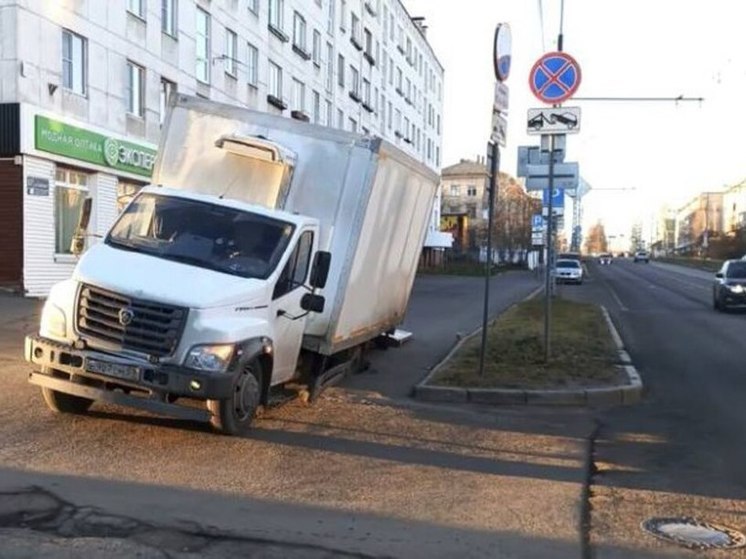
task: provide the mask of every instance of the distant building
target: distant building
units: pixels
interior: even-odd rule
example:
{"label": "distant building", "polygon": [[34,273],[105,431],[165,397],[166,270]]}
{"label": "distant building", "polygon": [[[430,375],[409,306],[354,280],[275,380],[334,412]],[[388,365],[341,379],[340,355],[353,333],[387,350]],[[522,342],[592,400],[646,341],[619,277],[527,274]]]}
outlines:
{"label": "distant building", "polygon": [[728,235],[733,235],[740,230],[746,228],[746,179],[737,184],[727,188],[723,195],[723,224],[724,232]]}
{"label": "distant building", "polygon": [[487,193],[489,174],[484,158],[478,156],[476,161],[462,158],[459,163],[443,168],[441,172],[441,230],[450,231],[454,236],[455,243],[454,248],[461,250],[468,250],[476,247],[476,232],[486,223]]}
{"label": "distant building", "polygon": [[690,254],[700,254],[703,248],[707,247],[711,238],[721,235],[724,231],[723,226],[723,210],[724,192],[703,192],[695,196],[680,208],[676,213],[675,236],[676,240],[675,249],[677,253]]}
{"label": "distant building", "polygon": [[[52,284],[71,275],[75,262],[69,248],[80,207],[87,196],[93,199],[91,233],[103,234],[112,223],[121,207],[149,180],[169,94],[180,92],[314,123],[383,137],[437,174],[441,165],[443,69],[427,38],[423,18],[412,18],[401,0],[86,0],[0,1],[0,238],[0,284],[36,296],[46,295]],[[436,220],[428,239],[443,244]]]}
{"label": "distant building", "polygon": [[650,250],[659,255],[671,254],[675,250],[676,244],[676,212],[667,206],[663,206],[652,217],[650,239]]}

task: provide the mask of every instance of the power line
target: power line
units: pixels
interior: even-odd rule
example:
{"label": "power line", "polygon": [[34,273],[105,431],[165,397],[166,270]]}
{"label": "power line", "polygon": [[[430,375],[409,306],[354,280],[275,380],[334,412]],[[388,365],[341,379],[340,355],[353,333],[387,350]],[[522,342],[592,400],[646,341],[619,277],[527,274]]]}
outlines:
{"label": "power line", "polygon": [[685,97],[682,95],[675,97],[619,97],[611,96],[589,97],[572,97],[572,101],[598,101],[621,102],[698,102],[702,103],[705,99],[702,97]]}

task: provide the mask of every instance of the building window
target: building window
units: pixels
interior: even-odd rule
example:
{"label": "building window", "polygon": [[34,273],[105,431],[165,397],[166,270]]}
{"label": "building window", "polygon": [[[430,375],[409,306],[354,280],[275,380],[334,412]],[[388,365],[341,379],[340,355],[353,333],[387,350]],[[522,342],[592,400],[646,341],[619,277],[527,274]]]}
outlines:
{"label": "building window", "polygon": [[345,86],[345,60],[343,54],[338,54],[338,63],[337,68],[338,80],[338,84],[341,88]]}
{"label": "building window", "polygon": [[298,12],[294,12],[293,29],[293,46],[295,51],[302,55],[306,55],[307,51],[306,46],[306,20]]}
{"label": "building window", "polygon": [[[344,33],[346,30],[347,8],[346,0],[340,0],[340,30]],[[336,1],[332,0],[330,1]]]}
{"label": "building window", "polygon": [[396,90],[400,95],[404,95],[403,86],[403,73],[401,68],[397,67],[396,71],[397,77],[396,86]]}
{"label": "building window", "polygon": [[335,8],[336,0],[329,0],[328,5],[328,14],[327,29],[327,33],[331,35],[334,31],[335,15]]}
{"label": "building window", "polygon": [[177,21],[176,14],[176,0],[161,0],[162,7],[161,14],[161,26],[163,32],[175,38],[177,34],[176,21]]}
{"label": "building window", "polygon": [[476,197],[477,195],[477,189],[475,185],[467,185],[467,195],[470,197]]}
{"label": "building window", "polygon": [[293,108],[298,111],[305,112],[305,85],[297,79],[293,79]]}
{"label": "building window", "polygon": [[349,120],[349,130],[352,132],[357,132],[357,126],[358,126],[357,122],[354,118],[350,117]]}
{"label": "building window", "polygon": [[269,69],[268,90],[269,94],[281,101],[282,99],[282,70],[280,66],[270,61],[269,64]]}
{"label": "building window", "polygon": [[372,112],[371,95],[371,85],[369,80],[364,78],[363,81],[363,92],[362,90],[363,98],[363,102],[368,109]]}
{"label": "building window", "polygon": [[344,114],[342,110],[341,109],[337,109],[337,128],[339,129],[343,129],[344,127]]}
{"label": "building window", "polygon": [[331,101],[327,100],[325,100],[326,114],[325,118],[325,122],[324,124],[331,127],[333,124],[333,110]]}
{"label": "building window", "polygon": [[351,78],[350,91],[350,95],[356,100],[360,101],[360,79],[359,72],[354,66],[350,65],[350,74]]}
{"label": "building window", "polygon": [[312,122],[315,124],[321,124],[321,102],[320,93],[316,91],[313,91],[312,98]]}
{"label": "building window", "polygon": [[210,44],[210,14],[197,6],[196,19],[196,78],[201,82],[209,84],[210,80],[210,66],[209,62]]}
{"label": "building window", "polygon": [[318,30],[313,30],[312,54],[312,58],[313,62],[317,67],[321,67],[321,47],[322,49],[321,35]]}
{"label": "building window", "polygon": [[85,96],[87,92],[87,40],[81,36],[67,30],[63,30],[62,35],[62,43],[63,88]]}
{"label": "building window", "polygon": [[167,110],[168,106],[168,101],[171,95],[177,91],[176,83],[170,81],[164,78],[161,78],[160,91],[160,124],[163,124]]}
{"label": "building window", "polygon": [[459,196],[460,194],[460,185],[451,184],[449,189],[451,197],[452,196]]}
{"label": "building window", "polygon": [[55,173],[55,253],[60,254],[71,254],[70,247],[77,225],[81,208],[88,193],[87,182],[87,175],[81,172],[58,166]]}
{"label": "building window", "polygon": [[127,0],[127,11],[141,19],[145,19],[144,4],[144,0]]}
{"label": "building window", "polygon": [[249,85],[256,87],[258,86],[258,75],[259,71],[258,64],[259,63],[258,56],[258,49],[250,43],[247,43],[248,48],[247,67],[247,80]]}
{"label": "building window", "polygon": [[248,0],[248,8],[254,15],[258,15],[259,11],[259,0]]}
{"label": "building window", "polygon": [[127,205],[142,188],[142,184],[119,180],[117,186],[117,212],[120,214]]}
{"label": "building window", "polygon": [[367,27],[364,31],[364,41],[365,57],[371,64],[375,64],[375,59],[373,47],[374,45],[371,31]]}
{"label": "building window", "polygon": [[362,41],[360,29],[360,21],[357,15],[353,11],[351,14],[351,40],[358,48],[362,48]]}
{"label": "building window", "polygon": [[326,63],[327,67],[326,84],[326,88],[327,92],[331,92],[333,88],[334,61],[332,44],[327,42],[326,49],[327,47],[327,58]]}
{"label": "building window", "polygon": [[127,109],[130,114],[139,117],[144,117],[144,82],[145,72],[144,68],[133,62],[127,61],[127,99],[128,105]]}
{"label": "building window", "polygon": [[270,27],[284,35],[283,31],[284,23],[284,0],[269,0],[269,23]]}
{"label": "building window", "polygon": [[226,29],[225,61],[225,71],[230,77],[237,78],[237,41],[238,39],[236,33],[229,29]]}

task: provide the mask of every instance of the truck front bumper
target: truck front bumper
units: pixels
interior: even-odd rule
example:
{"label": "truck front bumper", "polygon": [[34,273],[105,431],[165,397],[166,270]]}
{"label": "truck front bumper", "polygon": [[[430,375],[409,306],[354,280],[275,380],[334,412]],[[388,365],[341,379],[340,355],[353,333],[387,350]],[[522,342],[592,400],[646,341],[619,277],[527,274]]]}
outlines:
{"label": "truck front bumper", "polygon": [[40,372],[31,373],[28,379],[31,383],[58,391],[94,400],[134,407],[160,414],[187,419],[209,420],[210,414],[205,410],[168,403],[169,397],[185,397],[202,400],[227,398],[232,396],[233,375],[229,373],[210,373],[167,364],[157,364],[89,349],[81,349],[37,336],[27,336],[25,342],[25,359],[40,368]]}

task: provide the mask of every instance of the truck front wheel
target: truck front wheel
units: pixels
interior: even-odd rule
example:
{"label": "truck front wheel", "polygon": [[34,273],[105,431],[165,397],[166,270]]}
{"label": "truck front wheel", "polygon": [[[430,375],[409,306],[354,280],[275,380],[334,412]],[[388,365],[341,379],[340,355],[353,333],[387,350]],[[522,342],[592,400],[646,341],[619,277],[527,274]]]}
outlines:
{"label": "truck front wheel", "polygon": [[258,360],[253,360],[245,365],[241,372],[237,375],[233,385],[233,393],[231,397],[220,400],[208,400],[207,406],[212,415],[211,424],[219,431],[228,435],[243,435],[247,433],[260,405],[261,397],[261,381],[263,373],[262,366]]}
{"label": "truck front wheel", "polygon": [[42,394],[45,402],[49,409],[58,413],[83,414],[89,409],[93,402],[92,400],[56,391],[46,387],[42,387]]}

